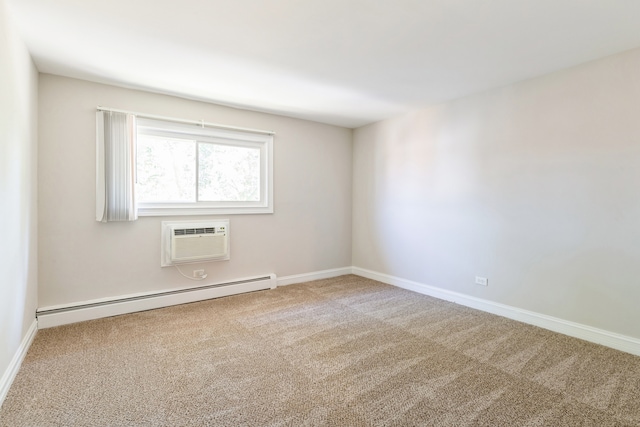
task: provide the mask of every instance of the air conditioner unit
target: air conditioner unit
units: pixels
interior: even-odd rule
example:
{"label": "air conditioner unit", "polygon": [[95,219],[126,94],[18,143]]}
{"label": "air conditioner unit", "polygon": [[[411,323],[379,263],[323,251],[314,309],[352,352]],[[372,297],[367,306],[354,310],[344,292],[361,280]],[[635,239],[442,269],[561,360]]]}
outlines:
{"label": "air conditioner unit", "polygon": [[184,221],[178,222],[168,221],[162,222],[162,252],[161,266],[170,266],[178,264],[226,260],[230,259],[229,250],[229,220],[217,220],[215,221]]}

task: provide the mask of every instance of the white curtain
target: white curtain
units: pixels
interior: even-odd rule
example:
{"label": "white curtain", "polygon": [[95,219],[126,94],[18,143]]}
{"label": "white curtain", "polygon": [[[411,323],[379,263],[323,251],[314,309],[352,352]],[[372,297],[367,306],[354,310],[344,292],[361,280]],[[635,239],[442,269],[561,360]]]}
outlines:
{"label": "white curtain", "polygon": [[137,219],[137,210],[135,204],[134,190],[135,182],[135,157],[136,131],[135,116],[130,114],[104,111],[98,111],[96,115],[96,128],[97,132],[96,149],[96,173],[96,220],[101,222],[120,221],[132,221]]}

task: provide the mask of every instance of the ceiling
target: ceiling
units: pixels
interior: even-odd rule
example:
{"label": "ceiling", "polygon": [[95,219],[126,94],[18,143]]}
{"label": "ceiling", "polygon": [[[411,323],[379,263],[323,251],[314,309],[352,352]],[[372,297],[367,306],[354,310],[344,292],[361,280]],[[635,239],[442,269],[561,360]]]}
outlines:
{"label": "ceiling", "polygon": [[632,0],[107,0],[6,0],[39,71],[43,72],[169,94],[221,104],[350,127],[356,127],[406,112],[558,70],[640,46],[640,1]]}

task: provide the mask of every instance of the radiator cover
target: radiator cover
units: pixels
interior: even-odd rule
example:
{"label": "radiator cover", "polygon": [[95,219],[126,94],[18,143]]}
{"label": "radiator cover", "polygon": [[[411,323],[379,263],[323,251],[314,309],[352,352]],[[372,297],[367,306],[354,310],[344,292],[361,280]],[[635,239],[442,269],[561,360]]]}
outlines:
{"label": "radiator cover", "polygon": [[36,310],[36,315],[39,329],[57,326],[65,324],[142,311],[226,296],[276,288],[277,280],[275,273],[262,276],[251,277],[187,288],[182,288],[126,295],[116,297],[85,301],[56,306],[43,307]]}

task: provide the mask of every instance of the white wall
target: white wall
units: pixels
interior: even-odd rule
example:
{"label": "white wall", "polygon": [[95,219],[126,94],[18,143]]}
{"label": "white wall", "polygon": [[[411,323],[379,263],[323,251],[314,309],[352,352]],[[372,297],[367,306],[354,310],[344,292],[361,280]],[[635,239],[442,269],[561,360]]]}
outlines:
{"label": "white wall", "polygon": [[37,306],[37,170],[37,72],[26,49],[13,27],[4,1],[0,0],[0,223],[3,229],[0,247],[0,379],[7,370],[29,328],[35,319],[35,310]]}
{"label": "white wall", "polygon": [[[635,337],[640,338],[640,89],[640,49],[574,68],[360,128],[354,131],[353,262],[355,266]],[[489,287],[474,286],[475,275],[489,277]]]}
{"label": "white wall", "polygon": [[[229,215],[231,235],[231,261],[202,264],[209,274],[206,283],[270,273],[283,276],[351,266],[351,206],[352,130],[306,121],[230,108],[163,95],[41,74],[40,79],[39,223],[40,260],[39,306],[43,307],[98,298],[202,284],[181,277],[174,268],[160,268],[160,222],[168,218],[142,217],[137,222],[104,224],[95,221],[95,113],[97,105],[161,115],[241,126],[274,130],[275,186],[275,213],[271,215]],[[199,219],[203,217],[170,217],[169,219]],[[189,272],[201,264],[184,268]]]}

